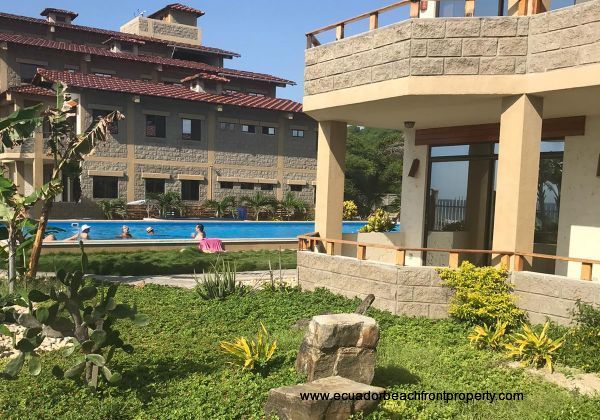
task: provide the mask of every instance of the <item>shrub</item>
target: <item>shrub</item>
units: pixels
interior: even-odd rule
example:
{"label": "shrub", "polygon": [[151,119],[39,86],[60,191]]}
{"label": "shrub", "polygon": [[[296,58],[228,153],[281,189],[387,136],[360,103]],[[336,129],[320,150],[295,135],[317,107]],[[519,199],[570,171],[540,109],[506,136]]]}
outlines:
{"label": "shrub", "polygon": [[124,219],[127,215],[126,202],[122,199],[114,199],[112,200],[105,200],[98,202],[98,206],[99,205],[104,215],[107,220],[112,220],[116,218]]}
{"label": "shrub", "polygon": [[396,224],[392,218],[390,214],[381,209],[377,209],[369,217],[366,225],[358,231],[363,233],[376,232],[387,232],[391,231],[395,228]]}
{"label": "shrub", "polygon": [[501,350],[504,346],[505,335],[508,324],[507,322],[502,322],[498,321],[494,327],[488,327],[487,323],[482,326],[476,326],[468,337],[473,347],[480,349]]}
{"label": "shrub", "polygon": [[525,315],[523,311],[516,307],[512,294],[512,287],[508,281],[508,272],[504,269],[499,269],[492,267],[477,267],[468,262],[464,262],[459,269],[439,269],[438,272],[445,285],[453,289],[455,293],[450,302],[449,314],[456,319],[475,325],[487,324],[492,326],[498,322],[507,322],[509,327],[519,325],[524,319]]}
{"label": "shrub", "polygon": [[244,337],[238,337],[234,342],[220,341],[220,348],[232,358],[232,364],[241,366],[243,370],[254,370],[256,367],[260,369],[266,367],[268,363],[271,359],[277,347],[277,340],[271,341],[268,333],[263,323],[261,321],[261,327],[258,332],[255,340],[250,341]]}
{"label": "shrub", "polygon": [[350,200],[346,201],[344,201],[343,206],[343,219],[346,220],[351,220],[355,219],[358,215],[358,208],[354,201]]}
{"label": "shrub", "polygon": [[[587,372],[600,372],[600,309],[578,301],[572,315],[576,323],[575,326],[566,331],[567,339],[564,346],[559,349],[558,360],[573,367],[577,367]],[[565,327],[555,327],[550,329],[559,333],[565,333]]]}
{"label": "shrub", "polygon": [[509,357],[513,357],[520,361],[524,365],[539,368],[546,366],[551,373],[553,370],[553,360],[558,349],[563,345],[565,337],[564,336],[558,339],[552,339],[547,334],[550,323],[547,321],[539,335],[528,325],[524,324],[521,333],[516,333],[512,338],[512,342],[505,345]]}
{"label": "shrub", "polygon": [[220,265],[218,260],[213,265],[211,271],[204,273],[202,281],[195,278],[197,285],[195,291],[205,300],[219,299],[222,300],[233,294],[239,293],[243,293],[248,289],[240,283],[236,281],[237,271],[236,273],[235,262],[232,270],[230,263],[222,260]]}

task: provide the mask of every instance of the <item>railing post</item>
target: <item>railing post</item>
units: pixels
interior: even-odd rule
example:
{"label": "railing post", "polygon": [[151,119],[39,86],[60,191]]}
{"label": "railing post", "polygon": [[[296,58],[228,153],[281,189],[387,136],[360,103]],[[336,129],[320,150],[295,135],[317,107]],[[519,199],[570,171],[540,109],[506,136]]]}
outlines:
{"label": "railing post", "polygon": [[527,15],[528,3],[529,0],[521,0],[519,1],[518,10],[518,16],[523,16]]}
{"label": "railing post", "polygon": [[523,270],[524,266],[524,257],[520,255],[514,255],[514,266],[513,271],[518,272],[524,271]]}
{"label": "railing post", "polygon": [[343,22],[336,27],[336,40],[340,40],[344,38],[345,34],[345,25]]}
{"label": "railing post", "polygon": [[406,255],[405,250],[397,250],[396,253],[396,265],[403,266],[405,266],[405,257]]}
{"label": "railing post", "polygon": [[326,244],[326,251],[327,255],[334,255],[335,246],[336,245],[332,242],[327,241]]}
{"label": "railing post", "polygon": [[449,255],[449,268],[458,268],[459,266],[459,253],[454,252],[450,252]]}
{"label": "railing post", "polygon": [[365,260],[366,256],[366,246],[358,244],[357,247],[357,259],[363,261],[361,260]]}
{"label": "railing post", "polygon": [[313,35],[311,34],[306,34],[307,42],[306,48],[309,49],[313,47]]}
{"label": "railing post", "polygon": [[501,256],[501,265],[505,267],[508,271],[510,268],[510,255],[505,254]]}
{"label": "railing post", "polygon": [[474,0],[466,0],[465,3],[465,17],[473,17],[474,14],[475,2]]}
{"label": "railing post", "polygon": [[582,263],[581,268],[581,280],[591,281],[592,280],[592,276],[593,264],[589,263]]}
{"label": "railing post", "polygon": [[410,6],[410,18],[418,18],[419,16],[420,6],[421,2],[418,0],[416,1],[412,0]]}
{"label": "railing post", "polygon": [[379,26],[379,13],[377,12],[373,13],[372,13],[369,18],[369,30],[374,30],[378,28]]}

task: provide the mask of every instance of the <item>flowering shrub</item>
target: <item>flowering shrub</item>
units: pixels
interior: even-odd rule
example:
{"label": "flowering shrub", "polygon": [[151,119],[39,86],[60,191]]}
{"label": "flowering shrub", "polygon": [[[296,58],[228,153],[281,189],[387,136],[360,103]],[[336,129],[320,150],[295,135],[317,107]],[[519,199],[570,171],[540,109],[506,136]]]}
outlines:
{"label": "flowering shrub", "polygon": [[351,200],[347,200],[349,201],[344,201],[343,206],[343,219],[346,220],[351,220],[356,218],[358,214],[358,208],[356,204]]}
{"label": "flowering shrub", "polygon": [[358,231],[362,233],[379,232],[388,232],[393,230],[396,224],[389,213],[381,209],[377,209],[369,217],[366,225]]}

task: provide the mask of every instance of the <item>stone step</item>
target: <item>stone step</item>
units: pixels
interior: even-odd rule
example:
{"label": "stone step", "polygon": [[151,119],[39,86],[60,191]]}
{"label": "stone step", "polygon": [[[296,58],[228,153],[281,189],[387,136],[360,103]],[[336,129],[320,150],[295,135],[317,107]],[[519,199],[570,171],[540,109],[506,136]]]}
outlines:
{"label": "stone step", "polygon": [[[338,376],[334,376],[303,384],[271,389],[265,407],[266,418],[276,417],[283,420],[346,420],[352,415],[361,412],[366,415],[375,410],[385,389],[357,382]],[[317,398],[302,398],[303,393],[320,393],[321,397]],[[323,393],[329,394],[329,398],[323,398]]]}

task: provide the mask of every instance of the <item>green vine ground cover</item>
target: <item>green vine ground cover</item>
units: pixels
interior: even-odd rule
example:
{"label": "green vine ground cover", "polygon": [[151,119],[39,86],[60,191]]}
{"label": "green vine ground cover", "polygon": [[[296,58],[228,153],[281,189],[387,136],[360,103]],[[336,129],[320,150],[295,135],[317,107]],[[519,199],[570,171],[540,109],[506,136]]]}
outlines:
{"label": "green vine ground cover", "polygon": [[[181,250],[165,251],[147,251],[114,253],[108,252],[88,253],[89,262],[88,273],[102,275],[168,275],[201,273],[205,270],[209,270],[217,258],[216,254],[201,253],[197,249],[189,247]],[[252,251],[229,252],[219,255],[226,261],[230,261],[233,267],[234,261],[238,272],[246,271],[269,270],[269,259],[273,269],[279,269],[279,251],[259,250],[261,251]],[[39,272],[54,272],[57,267],[69,271],[80,269],[80,254],[58,253],[42,255],[39,268]],[[296,268],[296,251],[284,250],[281,254],[281,264],[283,269]]]}
{"label": "green vine ground cover", "polygon": [[[312,293],[262,290],[241,296],[233,296],[223,301],[203,301],[192,291],[150,285],[143,288],[121,287],[118,296],[120,300],[137,304],[139,311],[149,315],[152,322],[145,328],[136,328],[125,322],[118,326],[123,336],[135,346],[135,353],[131,356],[117,354],[114,368],[124,372],[123,382],[94,394],[81,384],[53,379],[49,367],[56,363],[66,366],[69,361],[50,353],[43,356],[44,369],[40,377],[33,378],[24,373],[15,381],[0,380],[0,417],[20,419],[60,418],[79,419],[171,419],[188,418],[211,419],[260,418],[269,388],[302,382],[292,367],[304,332],[290,328],[297,320],[326,312],[345,312],[354,310],[358,302],[346,299],[321,290]],[[374,383],[398,391],[460,391],[524,392],[524,402],[478,402],[467,404],[459,402],[408,402],[384,404],[371,418],[389,418],[542,419],[577,419],[600,418],[600,397],[592,398],[571,393],[521,371],[504,367],[503,360],[495,353],[471,349],[466,338],[469,328],[450,320],[439,321],[394,316],[370,309],[369,314],[379,321],[382,331]],[[229,363],[218,347],[220,340],[230,340],[239,335],[253,336],[261,320],[278,340],[278,349],[270,370],[263,375],[240,371]]]}

